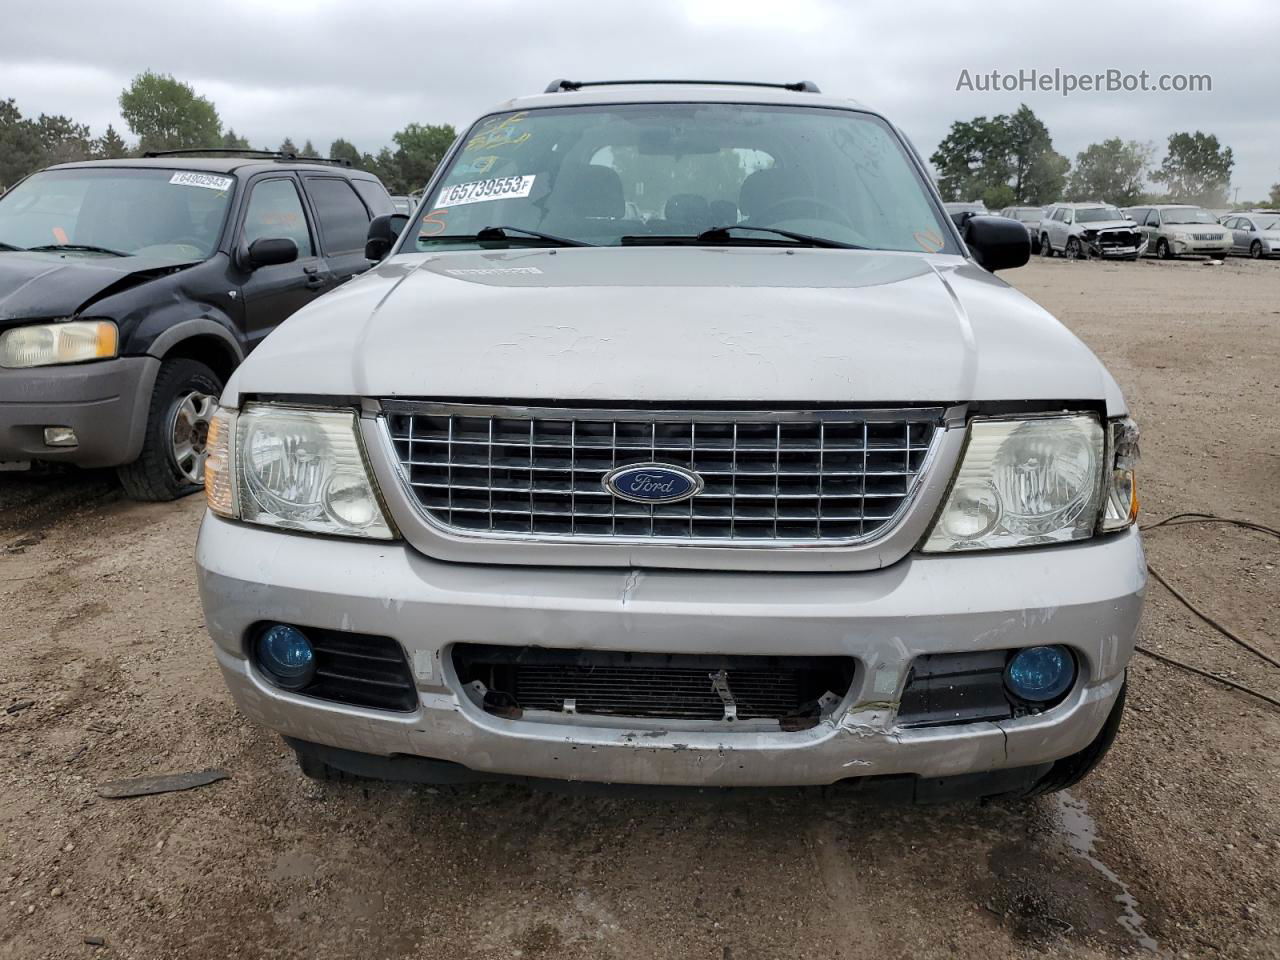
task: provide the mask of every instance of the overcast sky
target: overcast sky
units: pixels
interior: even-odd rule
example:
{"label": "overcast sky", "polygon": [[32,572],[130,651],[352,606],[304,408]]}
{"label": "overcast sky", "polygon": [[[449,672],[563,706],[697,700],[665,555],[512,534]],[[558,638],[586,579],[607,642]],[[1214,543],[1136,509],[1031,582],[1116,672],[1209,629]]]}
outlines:
{"label": "overcast sky", "polygon": [[[381,0],[374,4],[312,0],[204,0],[200,4],[113,0],[108,4],[46,0],[17,7],[5,0],[0,41],[0,98],[14,97],[25,114],[62,113],[91,125],[96,136],[111,122],[126,135],[116,98],[132,76],[146,69],[174,74],[214,101],[225,123],[257,146],[310,139],[322,150],[338,135],[373,153],[407,122],[467,124],[479,112],[513,95],[538,92],[552,79],[679,77],[817,81],[823,91],[857,99],[887,113],[928,157],[953,120],[1006,112],[1025,102],[1048,124],[1057,149],[1072,158],[1088,144],[1112,136],[1156,142],[1160,158],[1169,132],[1198,129],[1216,134],[1235,154],[1234,184],[1242,200],[1262,198],[1280,177],[1280,6],[1275,0],[1143,3],[1026,0],[980,4],[897,2],[857,5],[819,0],[559,0],[552,2]],[[1210,93],[989,93],[956,91],[960,73],[1034,69],[1084,74],[1110,70],[1212,75]]]}

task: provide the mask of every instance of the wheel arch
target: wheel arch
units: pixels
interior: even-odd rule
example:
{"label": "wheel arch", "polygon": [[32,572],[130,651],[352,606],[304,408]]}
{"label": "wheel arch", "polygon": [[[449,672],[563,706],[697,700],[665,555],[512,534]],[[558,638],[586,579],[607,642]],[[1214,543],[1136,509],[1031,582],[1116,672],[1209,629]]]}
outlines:
{"label": "wheel arch", "polygon": [[148,349],[148,354],[163,360],[182,358],[195,360],[205,364],[216,374],[225,386],[235,368],[244,360],[244,353],[240,345],[224,326],[209,318],[198,318],[173,325],[157,336]]}

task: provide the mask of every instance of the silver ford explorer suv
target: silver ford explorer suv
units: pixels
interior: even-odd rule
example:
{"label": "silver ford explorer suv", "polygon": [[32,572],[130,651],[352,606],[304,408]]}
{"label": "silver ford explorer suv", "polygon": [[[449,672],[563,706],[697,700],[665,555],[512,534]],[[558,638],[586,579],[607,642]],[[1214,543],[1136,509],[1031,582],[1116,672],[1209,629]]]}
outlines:
{"label": "silver ford explorer suv", "polygon": [[1119,388],[1094,355],[1051,316],[991,273],[1027,262],[1030,242],[1022,223],[984,215],[953,225],[910,142],[882,115],[808,84],[554,82],[545,94],[506,102],[475,122],[445,156],[413,216],[373,220],[367,253],[379,265],[290,317],[231,376],[209,437],[206,514],[197,549],[201,594],[218,664],[242,713],[285,736],[308,776],[450,781],[512,777],[695,786],[848,784],[908,800],[1031,795],[1073,784],[1100,760],[1117,731],[1145,583],[1134,483],[1137,435]]}

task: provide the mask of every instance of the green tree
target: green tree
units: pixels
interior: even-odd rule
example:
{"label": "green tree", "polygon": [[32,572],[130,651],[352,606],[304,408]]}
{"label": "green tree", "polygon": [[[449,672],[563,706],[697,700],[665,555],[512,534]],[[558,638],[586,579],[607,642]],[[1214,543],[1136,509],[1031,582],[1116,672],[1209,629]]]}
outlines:
{"label": "green tree", "polygon": [[1280,183],[1271,185],[1269,199],[1269,205],[1274,208],[1280,207]]}
{"label": "green tree", "polygon": [[354,145],[345,139],[339,138],[331,143],[328,153],[330,159],[347,161],[353,166],[362,166],[362,159],[360,153]]}
{"label": "green tree", "polygon": [[0,100],[0,192],[43,165],[44,148],[38,124],[23,117],[14,100]]}
{"label": "green tree", "polygon": [[128,145],[110,123],[104,134],[93,143],[92,156],[96,159],[118,159],[128,157],[131,152]]}
{"label": "green tree", "polygon": [[300,155],[304,156],[313,157],[318,155],[315,147],[311,141],[307,139],[302,148]]}
{"label": "green tree", "polygon": [[235,132],[233,128],[229,128],[222,139],[222,147],[229,149],[242,150],[251,150],[250,142],[245,138],[239,137]]}
{"label": "green tree", "polygon": [[138,139],[140,150],[176,149],[206,147],[220,143],[221,137],[221,122],[213,103],[195,93],[192,87],[167,75],[147,71],[135,77],[129,87],[120,94],[119,101],[121,112],[129,128]]}
{"label": "green tree", "polygon": [[[396,188],[390,191],[399,194],[408,193],[424,186],[434,172],[439,162],[457,137],[453,125],[424,125],[412,123],[392,136],[396,147],[391,159],[391,181],[384,180],[390,190],[393,182]],[[379,160],[380,166],[385,163],[380,153]]]}
{"label": "green tree", "polygon": [[1172,200],[1206,206],[1225,206],[1234,162],[1230,147],[1221,147],[1216,136],[1197,131],[1193,133],[1179,132],[1168,137],[1168,152],[1159,169],[1152,174],[1152,179],[1164,184]]}
{"label": "green tree", "polygon": [[289,137],[286,137],[277,149],[280,153],[297,155],[299,152],[297,147]]}
{"label": "green tree", "polygon": [[1067,192],[1072,201],[1102,201],[1124,207],[1142,202],[1145,183],[1155,151],[1154,144],[1120,140],[1117,136],[1091,145],[1078,154]]}
{"label": "green tree", "polygon": [[93,149],[89,127],[83,124],[79,124],[64,116],[42,114],[36,123],[43,151],[42,166],[53,164],[84,160],[92,157]]}
{"label": "green tree", "polygon": [[938,186],[946,200],[984,200],[988,207],[997,207],[1018,203],[1043,204],[1058,198],[1062,192],[1069,161],[1054,150],[1048,129],[1025,103],[1013,114],[955,122],[930,159],[938,173]]}

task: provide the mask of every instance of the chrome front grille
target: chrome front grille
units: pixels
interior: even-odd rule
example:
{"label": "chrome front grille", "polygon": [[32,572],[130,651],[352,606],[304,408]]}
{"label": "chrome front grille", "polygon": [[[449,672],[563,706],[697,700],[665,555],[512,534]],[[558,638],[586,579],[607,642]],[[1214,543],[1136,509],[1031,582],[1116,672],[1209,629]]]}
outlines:
{"label": "chrome front grille", "polygon": [[[768,412],[607,410],[566,407],[508,407],[385,400],[383,422],[397,457],[400,474],[429,521],[450,531],[467,535],[606,542],[624,540],[755,544],[850,543],[873,539],[892,528],[915,492],[939,431],[943,408]],[[633,503],[616,497],[602,485],[605,475],[618,467],[647,463],[675,465],[697,472],[705,485],[692,499],[670,504]]]}

